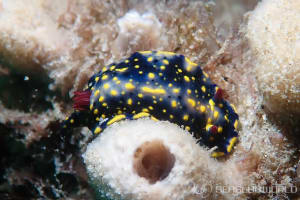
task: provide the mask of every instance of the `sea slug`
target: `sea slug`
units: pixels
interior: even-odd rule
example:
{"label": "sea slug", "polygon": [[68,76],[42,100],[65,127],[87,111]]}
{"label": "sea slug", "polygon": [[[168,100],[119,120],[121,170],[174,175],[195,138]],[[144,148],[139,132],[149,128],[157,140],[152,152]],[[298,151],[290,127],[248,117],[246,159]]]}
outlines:
{"label": "sea slug", "polygon": [[222,156],[232,151],[233,146],[237,140],[238,116],[233,105],[224,100],[222,96],[223,92],[217,85],[211,82],[206,73],[202,71],[201,67],[194,63],[184,56],[170,52],[158,51],[144,51],[133,53],[129,58],[125,59],[118,63],[112,63],[91,77],[86,88],[83,91],[75,92],[74,103],[75,112],[63,122],[63,130],[68,131],[71,127],[86,126],[95,134],[99,134],[103,129],[112,124],[121,120],[128,119],[132,120],[141,118],[148,117],[154,120],[167,120],[178,125],[183,127],[191,133],[198,139],[199,144],[209,148],[218,147],[212,154],[213,157]]}

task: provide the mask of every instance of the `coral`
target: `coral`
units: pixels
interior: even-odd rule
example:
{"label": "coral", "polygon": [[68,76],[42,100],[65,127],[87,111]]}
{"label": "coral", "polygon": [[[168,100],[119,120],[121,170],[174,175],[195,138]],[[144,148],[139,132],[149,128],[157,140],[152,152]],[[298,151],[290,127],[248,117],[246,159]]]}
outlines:
{"label": "coral", "polygon": [[300,25],[300,1],[292,1],[276,0],[274,1],[263,1],[256,7],[254,11],[249,14],[249,21],[247,27],[247,36],[249,40],[251,48],[257,58],[256,67],[256,74],[260,91],[263,95],[265,104],[267,108],[270,112],[279,116],[281,120],[290,120],[294,121],[298,118],[299,123],[300,105],[300,41],[299,37]]}
{"label": "coral", "polygon": [[[138,120],[129,120],[116,123],[107,128],[102,134],[89,144],[86,151],[83,156],[91,182],[94,186],[99,196],[105,196],[111,199],[139,199],[143,200],[152,199],[218,199],[231,199],[235,194],[222,194],[215,191],[216,186],[243,186],[243,173],[239,173],[235,165],[231,163],[223,165],[209,156],[209,152],[198,145],[193,137],[185,131],[176,125],[166,121],[156,122],[150,119],[140,119]],[[208,187],[207,191],[203,190]]]}

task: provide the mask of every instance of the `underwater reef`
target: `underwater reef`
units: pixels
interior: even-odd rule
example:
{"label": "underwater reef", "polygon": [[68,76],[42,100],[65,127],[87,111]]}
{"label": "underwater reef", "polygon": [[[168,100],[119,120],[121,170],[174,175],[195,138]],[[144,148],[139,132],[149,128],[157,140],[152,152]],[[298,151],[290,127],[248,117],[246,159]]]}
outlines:
{"label": "underwater reef", "polygon": [[[1,150],[0,177],[0,199],[187,199],[300,199],[300,136],[300,6],[299,1],[270,0],[254,1],[229,0],[225,1],[164,1],[126,0],[122,1],[82,0],[13,0],[0,0],[0,146]],[[68,134],[61,134],[61,122],[74,111],[72,107],[75,92],[84,90],[90,78],[104,67],[128,57],[136,51],[167,51],[186,56],[193,62],[199,64],[208,77],[224,91],[223,98],[234,105],[239,118],[238,135],[237,141],[228,155],[217,158],[209,156],[214,149],[198,143],[194,136],[178,125],[165,121],[154,121],[150,119],[126,120],[114,123],[95,136],[86,128],[75,128]]]}

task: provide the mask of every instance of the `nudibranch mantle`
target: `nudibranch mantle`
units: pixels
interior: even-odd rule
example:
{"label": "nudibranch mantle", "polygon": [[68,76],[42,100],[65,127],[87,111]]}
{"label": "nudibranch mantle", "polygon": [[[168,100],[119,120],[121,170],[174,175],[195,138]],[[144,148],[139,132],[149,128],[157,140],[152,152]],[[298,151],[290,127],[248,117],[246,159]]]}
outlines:
{"label": "nudibranch mantle", "polygon": [[74,104],[75,112],[63,122],[63,127],[65,131],[72,127],[87,126],[94,134],[98,134],[104,129],[115,122],[125,119],[130,119],[132,120],[144,117],[149,117],[154,120],[167,120],[184,128],[193,134],[200,144],[209,148],[218,147],[212,154],[213,157],[223,156],[231,152],[233,147],[237,140],[238,116],[233,105],[224,100],[222,96],[222,90],[215,84],[211,82],[207,74],[203,72],[200,66],[192,62],[184,56],[170,52],[158,51],[144,51],[133,53],[129,58],[125,59],[118,63],[113,63],[105,67],[99,72],[92,76],[89,81],[87,86],[83,91],[75,93]]}

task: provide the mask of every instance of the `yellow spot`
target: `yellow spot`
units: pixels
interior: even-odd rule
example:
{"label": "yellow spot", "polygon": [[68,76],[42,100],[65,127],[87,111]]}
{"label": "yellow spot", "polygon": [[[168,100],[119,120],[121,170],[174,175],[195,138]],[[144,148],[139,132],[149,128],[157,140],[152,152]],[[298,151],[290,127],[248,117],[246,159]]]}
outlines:
{"label": "yellow spot", "polygon": [[215,102],[211,99],[210,98],[209,103],[211,107],[215,106]]}
{"label": "yellow spot", "polygon": [[188,125],[187,127],[186,125],[185,130],[190,131],[190,127]]}
{"label": "yellow spot", "polygon": [[138,58],[135,58],[134,61],[138,61]]}
{"label": "yellow spot", "polygon": [[132,114],[135,114],[137,112],[134,110],[133,109]]}
{"label": "yellow spot", "polygon": [[157,55],[163,54],[161,55],[171,56],[175,55],[175,53],[166,51],[159,51],[158,50]]}
{"label": "yellow spot", "polygon": [[228,116],[226,114],[224,117],[227,122],[229,122]]}
{"label": "yellow spot", "polygon": [[107,83],[105,83],[103,86],[104,89],[107,89],[111,86]]}
{"label": "yellow spot", "polygon": [[103,119],[107,117],[105,116],[107,115],[103,114],[101,116]]}
{"label": "yellow spot", "polygon": [[235,113],[237,113],[236,107],[232,104],[230,104],[232,107]]}
{"label": "yellow spot", "polygon": [[143,107],[142,112],[148,112],[150,111],[146,108],[144,108]]}
{"label": "yellow spot", "polygon": [[131,90],[135,88],[135,87],[132,83],[128,82],[130,83],[126,83],[125,86],[125,87],[127,90]]}
{"label": "yellow spot", "polygon": [[202,105],[200,106],[200,110],[203,114],[206,110],[206,107]]}
{"label": "yellow spot", "polygon": [[110,67],[110,69],[111,71],[115,69],[116,66],[114,65]]}
{"label": "yellow spot", "polygon": [[183,118],[184,121],[187,121],[189,119],[189,115],[184,115]]}
{"label": "yellow spot", "polygon": [[125,95],[125,91],[122,91],[121,94],[124,95]]}
{"label": "yellow spot", "polygon": [[99,81],[99,77],[96,77],[95,80],[95,82],[98,82]]}
{"label": "yellow spot", "polygon": [[147,117],[151,114],[143,112],[142,112],[141,113],[135,114],[133,117],[133,119],[137,119],[145,117]]}
{"label": "yellow spot", "polygon": [[237,129],[238,127],[238,120],[235,120],[234,124],[234,128]]}
{"label": "yellow spot", "polygon": [[74,119],[71,119],[70,122],[72,125],[74,123]]}
{"label": "yellow spot", "polygon": [[187,76],[184,76],[184,80],[187,82],[191,81],[189,80],[191,79]]}
{"label": "yellow spot", "polygon": [[205,128],[207,132],[208,132],[213,125],[211,124],[206,124],[206,127]]}
{"label": "yellow spot", "polygon": [[154,121],[160,121],[158,119],[152,116],[151,115],[151,119]]}
{"label": "yellow spot", "polygon": [[175,83],[177,80],[177,78],[174,78]]}
{"label": "yellow spot", "polygon": [[169,116],[171,120],[172,119],[175,117],[172,115]]}
{"label": "yellow spot", "polygon": [[212,123],[212,119],[210,118],[208,118],[207,121],[208,124],[211,124]]}
{"label": "yellow spot", "polygon": [[206,87],[204,86],[202,86],[201,89],[204,94],[206,91]]}
{"label": "yellow spot", "polygon": [[211,111],[214,111],[214,106],[209,106],[207,107],[211,109]]}
{"label": "yellow spot", "polygon": [[191,71],[192,68],[196,66],[197,66],[197,64],[192,62],[193,61],[191,61],[186,57],[185,56],[185,60],[188,64],[187,69],[187,71]]}
{"label": "yellow spot", "polygon": [[99,98],[99,102],[103,102],[104,98],[105,97],[101,96]]}
{"label": "yellow spot", "polygon": [[129,79],[129,83],[130,81],[132,84],[133,80],[134,79]]}
{"label": "yellow spot", "polygon": [[103,75],[102,78],[102,80],[106,80],[108,77],[108,75]]}
{"label": "yellow spot", "polygon": [[223,129],[220,125],[217,130],[219,134],[220,133],[224,130]]}
{"label": "yellow spot", "polygon": [[206,78],[203,78],[203,81],[206,82]]}
{"label": "yellow spot", "polygon": [[167,68],[163,65],[161,66],[160,67],[161,70],[165,70]]}
{"label": "yellow spot", "polygon": [[151,51],[141,51],[138,53],[145,54],[149,54],[153,52]]}
{"label": "yellow spot", "polygon": [[159,95],[166,94],[166,91],[164,89],[158,88],[154,89],[147,87],[142,87],[142,91],[146,93],[154,94]]}
{"label": "yellow spot", "polygon": [[153,59],[153,57],[150,57],[146,60],[149,62],[151,62]]}
{"label": "yellow spot", "polygon": [[163,101],[163,97],[162,99],[160,96],[159,101]]}
{"label": "yellow spot", "polygon": [[218,106],[221,108],[223,108],[223,104],[221,102]]}
{"label": "yellow spot", "polygon": [[139,74],[143,74],[143,71],[139,71]]}
{"label": "yellow spot", "polygon": [[193,108],[194,106],[195,108],[196,104],[195,100],[194,100],[190,98],[188,98],[187,101]]}
{"label": "yellow spot", "polygon": [[177,102],[174,100],[171,101],[171,106],[174,107],[176,107],[177,106]]}
{"label": "yellow spot", "polygon": [[94,94],[94,96],[98,96],[100,94],[100,90],[96,90]]}
{"label": "yellow spot", "polygon": [[181,70],[183,69],[181,69],[176,70],[180,73],[184,72]]}
{"label": "yellow spot", "polygon": [[101,105],[105,107],[106,105],[107,107],[107,102],[106,104],[105,102]]}
{"label": "yellow spot", "polygon": [[155,78],[155,74],[150,72],[148,75],[148,77],[152,79]]}
{"label": "yellow spot", "polygon": [[168,65],[169,63],[169,61],[165,59],[163,61],[164,64]]}
{"label": "yellow spot", "polygon": [[128,68],[129,67],[124,67],[126,68],[116,69],[116,71],[121,72],[125,72]]}
{"label": "yellow spot", "polygon": [[178,88],[174,88],[173,90],[173,94],[174,93],[178,94],[180,91],[180,89]]}
{"label": "yellow spot", "polygon": [[68,120],[69,118],[70,117],[66,117],[65,120]]}
{"label": "yellow spot", "polygon": [[90,110],[94,109],[93,108],[93,104],[90,104]]}
{"label": "yellow spot", "polygon": [[231,137],[229,144],[227,148],[227,152],[231,152],[232,149],[234,144],[236,143],[237,139],[237,137],[233,137],[232,139]]}
{"label": "yellow spot", "polygon": [[91,88],[92,92],[95,88],[93,87]]}
{"label": "yellow spot", "polygon": [[96,115],[98,114],[98,109],[95,109],[93,113]]}
{"label": "yellow spot", "polygon": [[94,130],[94,134],[98,134],[103,130],[99,127],[98,127]]}
{"label": "yellow spot", "polygon": [[119,79],[117,82],[116,80],[116,84],[120,84],[121,82]]}
{"label": "yellow spot", "polygon": [[193,76],[192,75],[192,80],[195,81],[195,77]]}
{"label": "yellow spot", "polygon": [[147,107],[151,110],[155,109],[151,106]]}
{"label": "yellow spot", "polygon": [[100,118],[98,117],[96,117],[96,121],[100,121]]}
{"label": "yellow spot", "polygon": [[102,68],[102,72],[104,72],[108,70],[106,69],[108,68],[104,67]]}
{"label": "yellow spot", "polygon": [[111,124],[119,121],[125,118],[127,116],[123,115],[116,115],[116,116],[112,118],[112,119],[107,122],[107,125],[111,125]]}
{"label": "yellow spot", "polygon": [[118,94],[116,90],[111,90],[111,94],[112,96],[116,96]]}
{"label": "yellow spot", "polygon": [[163,73],[159,73],[159,76],[163,76]]}
{"label": "yellow spot", "polygon": [[171,87],[173,86],[172,83],[169,83],[168,86]]}
{"label": "yellow spot", "polygon": [[164,112],[162,113],[166,113],[166,109],[161,110]]}
{"label": "yellow spot", "polygon": [[215,158],[218,157],[224,156],[224,152],[214,152],[210,155]]}
{"label": "yellow spot", "polygon": [[125,63],[129,63],[129,60],[127,59],[126,58]]}
{"label": "yellow spot", "polygon": [[116,81],[119,79],[116,77],[114,77],[113,80]]}
{"label": "yellow spot", "polygon": [[144,97],[143,96],[143,94],[139,93],[138,96],[140,98]]}
{"label": "yellow spot", "polygon": [[191,94],[192,91],[189,89],[187,89],[187,93],[190,94]]}
{"label": "yellow spot", "polygon": [[219,115],[219,113],[220,112],[216,111],[214,113],[214,118],[217,119]]}
{"label": "yellow spot", "polygon": [[118,110],[117,114],[120,114],[118,115],[122,114],[122,110]]}
{"label": "yellow spot", "polygon": [[128,106],[129,105],[132,105],[132,99],[130,97],[127,101]]}
{"label": "yellow spot", "polygon": [[141,66],[138,65],[133,66],[137,69]]}
{"label": "yellow spot", "polygon": [[207,79],[208,77],[207,72],[206,74],[203,70],[203,74],[204,74]]}
{"label": "yellow spot", "polygon": [[155,100],[152,102],[155,104],[157,104],[157,101]]}

